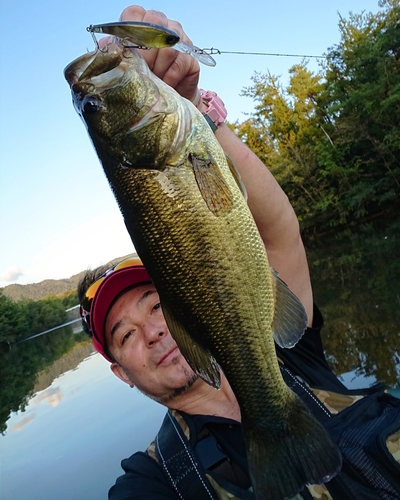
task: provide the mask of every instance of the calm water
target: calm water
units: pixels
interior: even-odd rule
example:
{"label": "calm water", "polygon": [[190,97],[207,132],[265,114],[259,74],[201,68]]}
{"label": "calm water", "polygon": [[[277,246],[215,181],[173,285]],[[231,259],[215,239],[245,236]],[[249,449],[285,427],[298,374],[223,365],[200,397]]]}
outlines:
{"label": "calm water", "polygon": [[[358,228],[357,232],[347,231],[338,234],[334,232],[316,241],[307,242],[307,247],[315,299],[325,317],[325,326],[323,332],[323,340],[329,362],[337,375],[343,375],[348,385],[355,376],[354,385],[369,385],[375,381],[380,381],[394,387],[398,386],[400,379],[400,219],[379,221]],[[344,376],[347,372],[353,375]]]}
{"label": "calm water", "polygon": [[[139,449],[145,449],[156,434],[165,412],[163,408],[121,382],[111,373],[108,363],[87,344],[77,345],[40,375],[24,411],[13,412],[8,420],[6,434],[0,437],[1,455],[1,500],[81,499],[90,500],[107,498],[107,491],[121,473],[120,460]],[[42,343],[45,339],[41,337],[20,345],[19,351],[27,347],[28,342]],[[47,334],[49,340],[57,335],[57,331]]]}
{"label": "calm water", "polygon": [[[1,354],[0,423],[3,434],[0,438],[1,454],[1,500],[69,499],[105,499],[109,488],[121,473],[120,460],[139,449],[144,450],[156,434],[165,412],[163,408],[121,382],[111,372],[106,361],[92,350],[91,343],[68,327],[22,343]],[[385,224],[363,226],[356,234],[348,232],[307,242],[308,252],[316,300],[326,319],[323,338],[329,360],[337,375],[351,388],[362,387],[381,381],[398,390],[400,379],[400,222],[385,222]]]}

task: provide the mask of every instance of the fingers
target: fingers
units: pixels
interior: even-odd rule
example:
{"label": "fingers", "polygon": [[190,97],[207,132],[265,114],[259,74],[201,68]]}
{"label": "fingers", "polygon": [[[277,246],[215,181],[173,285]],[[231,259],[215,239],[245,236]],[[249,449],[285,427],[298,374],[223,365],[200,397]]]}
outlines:
{"label": "fingers", "polygon": [[[186,54],[179,52],[172,48],[142,50],[141,54],[154,74],[155,74],[169,85],[177,90],[183,96],[191,100],[195,98],[197,91],[197,85],[200,71],[198,63],[194,58]],[[185,41],[191,43],[191,41],[184,31],[180,23],[176,21],[169,20],[165,14],[161,12],[153,10],[146,10],[142,7],[137,5],[133,5],[125,8],[120,17],[120,21],[136,21],[147,22],[163,26],[177,33],[180,38]]]}
{"label": "fingers", "polygon": [[[152,10],[147,10],[137,5],[135,5],[125,8],[120,17],[120,21],[136,21],[153,23],[161,26],[168,27],[168,19],[163,13]],[[159,51],[158,49],[149,49],[151,50],[142,51],[141,54],[146,61],[149,67],[155,74],[162,79],[167,69],[174,59],[176,50],[170,49],[163,49],[162,57],[157,62]],[[181,33],[176,33],[180,36],[181,36]]]}
{"label": "fingers", "polygon": [[113,37],[111,36],[107,36],[98,40],[98,45],[100,49],[104,49],[108,44],[112,43],[113,39]]}

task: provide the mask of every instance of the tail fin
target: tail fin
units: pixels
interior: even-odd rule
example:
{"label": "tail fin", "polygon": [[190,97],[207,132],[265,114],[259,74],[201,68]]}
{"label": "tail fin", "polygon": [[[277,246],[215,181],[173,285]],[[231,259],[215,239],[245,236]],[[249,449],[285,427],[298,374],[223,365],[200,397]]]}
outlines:
{"label": "tail fin", "polygon": [[243,421],[243,426],[247,449],[250,477],[257,500],[281,500],[294,497],[306,484],[322,484],[328,482],[340,471],[342,462],[340,451],[333,442],[325,429],[311,414],[300,399],[293,394],[294,398],[291,402],[289,414],[286,418],[286,424],[277,421],[271,425],[270,415],[268,425],[255,427]]}

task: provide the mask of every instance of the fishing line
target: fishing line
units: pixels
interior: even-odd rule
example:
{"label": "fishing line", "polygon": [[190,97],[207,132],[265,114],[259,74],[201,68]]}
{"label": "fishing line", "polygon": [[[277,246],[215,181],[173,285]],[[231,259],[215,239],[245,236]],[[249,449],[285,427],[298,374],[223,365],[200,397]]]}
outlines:
{"label": "fishing line", "polygon": [[212,47],[213,48],[205,48],[201,50],[212,55],[230,54],[239,55],[256,55],[263,56],[286,57],[293,57],[310,58],[325,59],[330,56],[309,55],[299,54],[288,54],[274,53],[254,52],[232,51],[222,51],[216,48]]}

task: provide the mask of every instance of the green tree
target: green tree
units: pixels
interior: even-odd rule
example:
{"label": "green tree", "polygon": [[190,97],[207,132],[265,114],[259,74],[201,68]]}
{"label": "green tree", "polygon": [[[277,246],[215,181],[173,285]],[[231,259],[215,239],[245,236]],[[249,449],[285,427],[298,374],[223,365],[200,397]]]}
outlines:
{"label": "green tree", "polygon": [[67,326],[59,330],[12,346],[0,345],[0,433],[5,433],[7,428],[7,421],[11,412],[23,411],[32,396],[38,372],[43,370],[72,349],[77,343],[92,343],[86,334],[74,334],[71,327]]}
{"label": "green tree", "polygon": [[17,304],[10,299],[3,295],[2,290],[0,290],[0,342],[6,341],[9,342],[14,340],[17,330],[22,327],[19,323],[21,319],[20,314],[20,310]]}
{"label": "green tree", "polygon": [[326,105],[325,111],[330,118],[329,134],[332,141],[319,150],[319,161],[329,184],[334,185],[338,195],[337,207],[341,214],[340,221],[347,221],[353,217],[357,218],[391,209],[399,203],[400,187],[400,13],[399,0],[386,0],[380,2],[382,10],[377,13],[350,14],[348,21],[340,16],[339,27],[342,41],[328,52],[326,67],[326,86],[322,98]]}
{"label": "green tree", "polygon": [[344,225],[369,217],[398,210],[400,199],[400,15],[399,0],[380,1],[381,10],[377,13],[350,14],[348,21],[340,16],[339,25],[341,38],[340,43],[327,51],[326,63],[322,65],[320,74],[314,74],[308,70],[305,63],[293,66],[290,70],[290,82],[286,89],[281,85],[278,78],[270,74],[264,75],[257,73],[253,76],[253,85],[243,90],[243,95],[252,97],[256,104],[254,114],[243,123],[234,125],[236,132],[255,152],[272,172],[288,195],[300,220],[303,232],[322,232],[333,226]]}
{"label": "green tree", "polygon": [[51,297],[38,301],[27,300],[15,302],[4,296],[0,289],[0,342],[12,343],[16,341],[41,332],[59,325],[65,322],[67,317],[66,308],[71,306],[65,304],[72,302],[74,306],[77,303],[76,292],[67,295],[63,297]]}
{"label": "green tree", "polygon": [[272,172],[290,199],[304,228],[311,224],[317,207],[324,207],[324,192],[321,184],[325,181],[320,173],[318,162],[317,148],[322,142],[330,140],[324,129],[324,120],[318,108],[318,103],[323,87],[322,76],[314,74],[308,70],[305,64],[299,64],[290,68],[290,82],[287,88],[283,88],[277,77],[270,74],[264,75],[257,73],[252,77],[253,85],[243,90],[243,95],[253,98],[256,102],[255,111],[251,119],[242,124],[236,124],[236,132],[260,158]]}
{"label": "green tree", "polygon": [[76,289],[74,290],[66,293],[60,296],[63,306],[67,309],[75,306],[79,303],[77,291]]}

